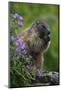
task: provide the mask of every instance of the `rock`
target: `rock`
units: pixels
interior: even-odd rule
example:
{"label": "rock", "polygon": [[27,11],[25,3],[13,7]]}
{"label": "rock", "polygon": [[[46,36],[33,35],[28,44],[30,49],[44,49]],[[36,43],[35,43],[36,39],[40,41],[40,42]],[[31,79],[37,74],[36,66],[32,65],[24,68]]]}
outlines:
{"label": "rock", "polygon": [[43,72],[43,73],[39,78],[37,75],[34,81],[32,81],[33,86],[34,85],[46,86],[51,85],[59,85],[59,73],[57,72]]}

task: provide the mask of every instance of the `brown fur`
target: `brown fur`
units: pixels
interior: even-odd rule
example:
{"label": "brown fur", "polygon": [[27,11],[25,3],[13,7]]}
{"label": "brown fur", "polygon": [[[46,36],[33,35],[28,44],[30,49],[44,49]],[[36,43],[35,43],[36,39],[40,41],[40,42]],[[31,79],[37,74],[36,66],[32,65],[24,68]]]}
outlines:
{"label": "brown fur", "polygon": [[[42,36],[43,34],[38,31],[38,28],[37,28],[36,23],[32,25],[33,26],[25,30],[25,31],[23,31],[20,35],[17,35],[22,38],[23,42],[25,42],[28,47],[29,50],[32,57],[32,64],[34,69],[36,70],[36,69],[43,69],[44,58],[43,57],[44,52],[48,46],[49,44],[49,42],[45,43],[44,39],[42,37],[46,37],[47,36],[47,34],[44,35],[44,36]],[[46,31],[44,31],[44,33],[47,32],[47,27],[46,27]],[[40,23],[40,25],[42,24]],[[44,23],[42,23],[44,25]],[[42,29],[41,26],[40,27]],[[39,36],[39,34],[41,35]],[[40,36],[41,36],[41,39]],[[46,25],[45,25],[46,26]],[[47,40],[47,39],[46,40]]]}

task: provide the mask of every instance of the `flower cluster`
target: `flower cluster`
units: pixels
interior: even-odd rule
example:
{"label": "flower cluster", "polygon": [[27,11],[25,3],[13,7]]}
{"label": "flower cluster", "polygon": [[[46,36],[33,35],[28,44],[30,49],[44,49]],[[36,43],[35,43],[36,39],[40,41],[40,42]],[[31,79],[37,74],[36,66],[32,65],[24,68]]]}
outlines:
{"label": "flower cluster", "polygon": [[[28,47],[27,46],[20,37],[16,37],[15,39],[14,35],[11,35],[10,40],[14,42],[16,47],[16,54],[20,55],[18,54],[20,54],[27,57],[31,58],[30,54],[29,53]],[[12,17],[15,23],[19,25],[21,27],[23,24],[22,25],[23,17],[19,15],[16,13],[15,14],[11,14]]]}
{"label": "flower cluster", "polygon": [[17,38],[16,43],[16,52],[17,54],[21,54],[30,58],[31,58],[30,54],[29,53],[28,47],[27,46],[23,41],[21,38]]}
{"label": "flower cluster", "polygon": [[22,20],[23,22],[23,17],[19,15],[16,13],[15,14],[11,14],[11,17],[12,15],[14,22],[15,20],[16,25],[17,23],[19,27],[20,25],[20,27],[23,26]]}

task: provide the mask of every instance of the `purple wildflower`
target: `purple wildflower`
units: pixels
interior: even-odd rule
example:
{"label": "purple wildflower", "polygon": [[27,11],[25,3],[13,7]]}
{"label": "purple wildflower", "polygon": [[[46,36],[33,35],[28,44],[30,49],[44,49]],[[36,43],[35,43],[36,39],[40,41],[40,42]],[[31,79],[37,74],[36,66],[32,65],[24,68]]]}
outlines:
{"label": "purple wildflower", "polygon": [[11,39],[13,42],[15,39],[15,38],[12,34]]}
{"label": "purple wildflower", "polygon": [[19,43],[17,41],[16,44],[17,48],[19,45]]}
{"label": "purple wildflower", "polygon": [[20,49],[18,48],[16,48],[16,52],[19,53],[20,53]]}
{"label": "purple wildflower", "polygon": [[19,52],[19,51],[25,54],[26,53],[25,49],[26,47],[25,42],[24,44],[21,38],[18,38],[16,42],[16,51]]}
{"label": "purple wildflower", "polygon": [[24,49],[26,48],[26,45],[24,43],[21,48]]}
{"label": "purple wildflower", "polygon": [[22,21],[23,21],[23,17],[19,15],[16,13],[14,14],[12,14],[12,16],[16,24],[18,24],[20,27],[23,26]]}
{"label": "purple wildflower", "polygon": [[18,19],[17,23],[19,26],[23,26],[23,23],[19,20]]}
{"label": "purple wildflower", "polygon": [[36,76],[41,76],[42,74],[42,70],[38,69],[36,71]]}
{"label": "purple wildflower", "polygon": [[21,21],[23,21],[23,17],[22,16],[18,16],[18,19]]}
{"label": "purple wildflower", "polygon": [[23,42],[21,38],[18,38],[16,42],[17,43],[21,46],[22,46]]}

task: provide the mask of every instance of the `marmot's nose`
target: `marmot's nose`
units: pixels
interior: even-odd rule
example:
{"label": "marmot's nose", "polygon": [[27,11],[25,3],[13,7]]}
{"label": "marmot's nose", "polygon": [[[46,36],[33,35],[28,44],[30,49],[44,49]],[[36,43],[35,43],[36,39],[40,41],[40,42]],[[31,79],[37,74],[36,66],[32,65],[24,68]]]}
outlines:
{"label": "marmot's nose", "polygon": [[48,30],[48,36],[50,34],[50,30]]}
{"label": "marmot's nose", "polygon": [[47,40],[50,41],[50,35],[48,35]]}

